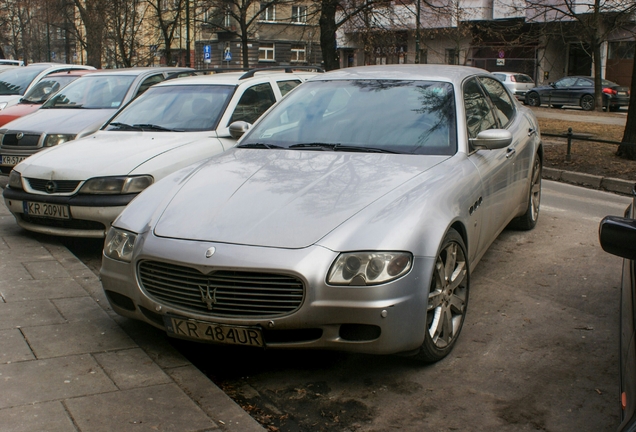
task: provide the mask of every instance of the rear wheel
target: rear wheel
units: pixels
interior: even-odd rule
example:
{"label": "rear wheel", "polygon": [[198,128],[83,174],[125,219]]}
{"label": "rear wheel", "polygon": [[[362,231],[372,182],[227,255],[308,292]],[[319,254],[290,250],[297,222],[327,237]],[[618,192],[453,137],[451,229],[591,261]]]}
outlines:
{"label": "rear wheel", "polygon": [[580,101],[580,106],[586,111],[591,111],[594,109],[595,105],[594,97],[593,96],[588,94],[583,96],[582,97]]}
{"label": "rear wheel", "polygon": [[535,92],[532,92],[527,94],[525,99],[528,105],[532,106],[537,107],[541,105],[539,94]]}
{"label": "rear wheel", "polygon": [[526,211],[523,215],[512,220],[510,224],[510,228],[521,230],[530,230],[534,228],[538,220],[541,196],[542,163],[538,153],[534,159],[530,188],[528,202],[528,207]]}
{"label": "rear wheel", "polygon": [[436,362],[444,358],[453,348],[460,333],[465,318],[469,292],[469,269],[466,250],[463,240],[457,231],[451,228],[445,236],[435,262],[430,288],[426,313],[426,329],[424,341],[415,356],[418,360],[428,363]]}

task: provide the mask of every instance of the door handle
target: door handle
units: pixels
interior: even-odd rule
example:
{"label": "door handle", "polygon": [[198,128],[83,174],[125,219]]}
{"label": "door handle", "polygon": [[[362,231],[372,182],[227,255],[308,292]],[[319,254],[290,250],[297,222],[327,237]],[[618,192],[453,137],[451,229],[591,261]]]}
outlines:
{"label": "door handle", "polygon": [[512,147],[509,147],[507,150],[506,158],[508,159],[514,155],[515,153],[516,155],[516,149]]}
{"label": "door handle", "polygon": [[537,133],[536,129],[532,128],[529,128],[528,131],[528,136],[530,136]]}

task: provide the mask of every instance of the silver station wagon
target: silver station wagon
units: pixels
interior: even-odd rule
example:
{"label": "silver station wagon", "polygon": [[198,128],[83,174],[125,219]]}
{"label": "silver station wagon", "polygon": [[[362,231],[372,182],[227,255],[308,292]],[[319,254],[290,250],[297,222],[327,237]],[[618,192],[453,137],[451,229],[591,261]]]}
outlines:
{"label": "silver station wagon", "polygon": [[350,68],[319,75],[302,84],[251,126],[237,121],[230,128],[247,131],[234,149],[176,172],[151,186],[130,203],[113,224],[106,238],[101,275],[106,294],[115,312],[162,328],[171,336],[206,342],[273,348],[331,349],[380,354],[408,354],[425,363],[443,359],[456,343],[466,316],[470,289],[470,273],[496,237],[508,225],[527,231],[537,223],[541,192],[542,147],[536,118],[495,77],[483,70],[461,66],[395,65]]}

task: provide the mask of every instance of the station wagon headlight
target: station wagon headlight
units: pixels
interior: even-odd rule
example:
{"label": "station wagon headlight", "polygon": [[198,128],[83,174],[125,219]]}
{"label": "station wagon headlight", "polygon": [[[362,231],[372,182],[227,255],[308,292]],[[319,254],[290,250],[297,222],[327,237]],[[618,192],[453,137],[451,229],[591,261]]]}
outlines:
{"label": "station wagon headlight", "polygon": [[109,258],[119,261],[127,262],[131,262],[135,243],[137,236],[137,234],[111,227],[105,240],[104,249],[104,255]]}
{"label": "station wagon headlight", "polygon": [[23,190],[21,175],[18,171],[14,170],[10,172],[8,184],[10,188],[14,189]]}
{"label": "station wagon headlight", "polygon": [[44,147],[50,147],[58,145],[68,141],[74,140],[77,135],[67,134],[52,134],[46,136],[44,143]]}
{"label": "station wagon headlight", "polygon": [[410,270],[412,263],[412,254],[404,252],[353,252],[340,254],[332,266],[327,279],[328,284],[339,285],[362,286],[382,284],[398,278],[405,274]]}
{"label": "station wagon headlight", "polygon": [[125,194],[138,193],[142,191],[153,183],[154,179],[151,175],[143,175],[141,176],[134,176],[128,177],[124,176],[110,177],[100,177],[87,180],[78,193],[85,194]]}

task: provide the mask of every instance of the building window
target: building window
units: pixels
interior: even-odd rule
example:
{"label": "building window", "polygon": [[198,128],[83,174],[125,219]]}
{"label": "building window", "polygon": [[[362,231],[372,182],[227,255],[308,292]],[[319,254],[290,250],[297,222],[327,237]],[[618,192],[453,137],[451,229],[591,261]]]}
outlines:
{"label": "building window", "polygon": [[306,49],[305,45],[292,45],[291,48],[291,61],[294,62],[305,62],[306,60]]}
{"label": "building window", "polygon": [[264,5],[262,4],[261,3],[261,8],[262,10],[260,19],[263,21],[275,21],[275,5],[271,5],[271,4],[262,9]]}
{"label": "building window", "polygon": [[225,11],[224,18],[224,27],[226,28],[230,28],[232,23],[231,18],[230,11]]}
{"label": "building window", "polygon": [[446,49],[446,64],[452,65],[456,65],[459,64],[459,55],[458,50],[454,49]]}
{"label": "building window", "polygon": [[292,17],[291,21],[294,23],[306,23],[307,21],[307,6],[292,6]]}
{"label": "building window", "polygon": [[274,61],[275,59],[275,48],[274,43],[260,43],[259,48],[259,61]]}

